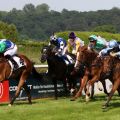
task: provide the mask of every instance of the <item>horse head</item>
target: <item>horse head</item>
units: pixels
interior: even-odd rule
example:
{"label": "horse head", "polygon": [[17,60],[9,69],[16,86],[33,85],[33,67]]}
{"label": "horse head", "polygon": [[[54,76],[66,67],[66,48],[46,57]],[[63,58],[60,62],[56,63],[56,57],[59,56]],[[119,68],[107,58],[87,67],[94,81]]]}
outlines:
{"label": "horse head", "polygon": [[41,54],[40,61],[43,63],[48,59],[55,55],[56,51],[52,45],[48,46],[44,46],[41,51]]}
{"label": "horse head", "polygon": [[79,67],[81,66],[79,65],[85,65],[83,66],[89,67],[89,65],[91,65],[93,60],[97,57],[97,53],[93,52],[95,51],[89,50],[88,50],[87,46],[82,46],[84,47],[80,47],[78,50],[78,54],[77,52],[78,56],[78,57],[76,61],[76,65],[74,66]]}

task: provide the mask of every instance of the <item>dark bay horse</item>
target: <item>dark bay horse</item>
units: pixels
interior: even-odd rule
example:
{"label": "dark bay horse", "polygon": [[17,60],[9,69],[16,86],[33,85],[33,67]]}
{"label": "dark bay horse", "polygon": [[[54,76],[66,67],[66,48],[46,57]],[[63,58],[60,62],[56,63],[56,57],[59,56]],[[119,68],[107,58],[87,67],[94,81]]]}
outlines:
{"label": "dark bay horse", "polygon": [[8,79],[13,78],[11,79],[19,80],[19,81],[15,95],[11,100],[9,106],[11,106],[14,102],[15,100],[18,96],[22,87],[24,88],[27,94],[29,103],[31,104],[32,103],[31,101],[31,97],[30,92],[28,88],[28,87],[25,82],[27,79],[29,75],[32,71],[35,71],[36,73],[34,66],[33,68],[33,64],[26,56],[22,55],[17,55],[24,61],[25,65],[25,66],[18,69],[19,70],[13,71],[12,70],[12,69],[7,59],[4,59],[6,58],[2,55],[4,54],[0,54],[0,82],[1,82]]}
{"label": "dark bay horse", "polygon": [[[97,57],[98,53],[95,52],[91,50],[88,50],[87,46],[84,46],[80,48],[79,49],[78,53],[79,51],[79,59],[78,57],[76,68],[82,69],[80,67],[81,63],[82,64],[84,65],[85,69],[84,75],[82,79],[81,80],[81,84],[79,90],[75,96],[70,100],[73,101],[82,95],[82,91],[84,88],[86,92],[86,85],[88,81],[91,77],[91,73],[92,63]],[[107,95],[108,94],[106,89],[105,82],[106,81],[101,81],[103,85],[104,89],[104,91]],[[93,97],[94,91],[94,86],[92,86],[92,93],[91,97]]]}
{"label": "dark bay horse", "polygon": [[99,68],[98,66],[96,66],[91,69],[92,78],[93,79],[89,80],[86,94],[88,97],[90,93],[89,92],[89,87],[95,83],[97,79],[98,80],[104,79],[106,78],[110,79],[113,84],[112,88],[109,94],[106,102],[103,106],[103,108],[109,107],[108,106],[109,102],[111,99],[115,91],[118,90],[119,96],[120,94],[120,72],[119,74],[120,70],[120,60],[118,58],[114,58],[110,56],[106,56],[106,57],[96,59],[93,63],[94,64],[99,64]]}
{"label": "dark bay horse", "polygon": [[[75,77],[70,74],[74,67],[74,64],[72,64],[68,66],[65,63],[62,58],[54,54],[57,52],[55,51],[53,46],[45,46],[42,48],[40,60],[42,63],[46,61],[47,59],[48,69],[48,74],[52,81],[53,81],[55,92],[55,98],[56,100],[58,95],[57,90],[57,81],[62,81],[63,83],[66,94],[68,93],[68,91],[71,87],[74,88],[76,86],[77,82],[75,78]],[[73,57],[74,60],[75,58],[75,56],[71,56]],[[67,88],[67,84],[69,83],[69,85]]]}

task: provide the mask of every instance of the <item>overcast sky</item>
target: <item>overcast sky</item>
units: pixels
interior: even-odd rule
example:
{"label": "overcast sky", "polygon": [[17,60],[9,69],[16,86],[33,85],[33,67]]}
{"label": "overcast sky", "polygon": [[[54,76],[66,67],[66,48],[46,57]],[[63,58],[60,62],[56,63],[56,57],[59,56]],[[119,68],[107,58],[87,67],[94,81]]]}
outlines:
{"label": "overcast sky", "polygon": [[114,7],[116,7],[120,8],[120,0],[0,0],[0,11],[9,11],[13,9],[14,8],[18,9],[18,10],[23,8],[25,4],[31,3],[36,6],[36,5],[44,3],[48,4],[51,10],[60,11],[64,8],[70,10],[85,11],[89,11],[93,10],[91,11],[102,10],[108,10]]}

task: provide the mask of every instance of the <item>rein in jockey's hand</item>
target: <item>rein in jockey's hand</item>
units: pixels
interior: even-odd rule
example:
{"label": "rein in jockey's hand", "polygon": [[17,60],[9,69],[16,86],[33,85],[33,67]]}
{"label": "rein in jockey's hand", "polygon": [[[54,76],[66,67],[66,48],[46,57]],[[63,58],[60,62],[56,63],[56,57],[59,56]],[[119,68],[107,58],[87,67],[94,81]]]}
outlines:
{"label": "rein in jockey's hand", "polygon": [[110,52],[110,56],[115,57],[117,56],[117,54],[113,52]]}

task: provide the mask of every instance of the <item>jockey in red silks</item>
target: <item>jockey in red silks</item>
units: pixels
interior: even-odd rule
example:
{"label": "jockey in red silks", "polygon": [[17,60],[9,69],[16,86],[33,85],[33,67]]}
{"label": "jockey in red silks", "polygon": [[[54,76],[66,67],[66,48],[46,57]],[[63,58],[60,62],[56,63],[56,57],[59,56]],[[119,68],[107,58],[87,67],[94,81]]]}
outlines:
{"label": "jockey in red silks", "polygon": [[0,39],[0,53],[3,53],[6,59],[10,60],[13,64],[15,69],[19,68],[18,67],[18,64],[16,62],[13,58],[14,55],[17,54],[17,45],[12,42],[12,41],[5,39]]}

